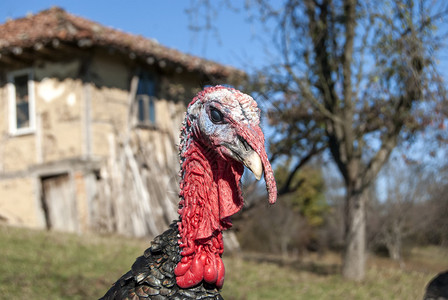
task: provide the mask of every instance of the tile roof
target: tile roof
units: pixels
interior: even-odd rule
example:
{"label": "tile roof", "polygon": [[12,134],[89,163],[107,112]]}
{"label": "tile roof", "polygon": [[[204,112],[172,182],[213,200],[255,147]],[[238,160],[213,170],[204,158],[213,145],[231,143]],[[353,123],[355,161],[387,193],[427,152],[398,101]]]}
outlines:
{"label": "tile roof", "polygon": [[148,62],[155,60],[169,62],[180,65],[190,71],[197,71],[212,75],[224,76],[237,75],[244,76],[244,72],[235,68],[183,53],[177,50],[160,45],[157,41],[104,26],[98,23],[73,15],[58,7],[53,7],[37,14],[18,19],[10,20],[0,26],[0,53],[14,52],[14,49],[36,47],[37,44],[44,46],[52,43],[56,40],[60,42],[73,43],[80,47],[86,47],[95,46],[112,48],[136,57],[146,58]]}

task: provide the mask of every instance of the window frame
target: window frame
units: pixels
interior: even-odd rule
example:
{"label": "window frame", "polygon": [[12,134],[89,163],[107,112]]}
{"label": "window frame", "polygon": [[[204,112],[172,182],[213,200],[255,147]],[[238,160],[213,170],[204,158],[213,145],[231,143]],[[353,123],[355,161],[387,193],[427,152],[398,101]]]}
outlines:
{"label": "window frame", "polygon": [[[140,128],[156,128],[157,119],[156,108],[156,85],[157,83],[155,74],[151,72],[147,71],[140,71],[136,94],[134,98],[134,103],[135,111],[134,115],[136,122],[136,126]],[[142,112],[140,108],[140,100],[143,104],[142,106],[143,110]],[[152,83],[152,88],[147,85],[151,85]],[[143,120],[139,117],[143,116]]]}
{"label": "window frame", "polygon": [[[33,70],[30,68],[8,72],[7,77],[8,101],[8,105],[9,131],[11,135],[16,136],[30,134],[35,133],[36,129],[35,106],[34,77]],[[17,113],[16,92],[15,77],[24,75],[28,76],[27,84],[28,92],[28,103],[29,125],[28,127],[20,128],[17,127]]]}
{"label": "window frame", "polygon": [[[149,96],[145,94],[138,94],[140,95],[136,95],[135,102],[136,100],[136,107],[137,107],[136,111],[137,125],[141,127],[154,127],[156,123],[155,108],[155,97],[153,96]],[[143,113],[140,109],[139,101],[143,101]],[[143,114],[143,120],[139,117]]]}

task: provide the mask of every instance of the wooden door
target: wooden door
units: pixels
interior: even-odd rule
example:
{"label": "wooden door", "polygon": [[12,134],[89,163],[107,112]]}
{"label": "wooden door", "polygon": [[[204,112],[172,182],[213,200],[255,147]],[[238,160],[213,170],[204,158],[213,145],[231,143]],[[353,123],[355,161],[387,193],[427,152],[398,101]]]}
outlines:
{"label": "wooden door", "polygon": [[78,221],[76,200],[76,196],[74,192],[72,180],[68,174],[61,174],[53,176],[41,178],[42,188],[42,203],[45,214],[45,217],[48,229],[61,231],[78,232]]}

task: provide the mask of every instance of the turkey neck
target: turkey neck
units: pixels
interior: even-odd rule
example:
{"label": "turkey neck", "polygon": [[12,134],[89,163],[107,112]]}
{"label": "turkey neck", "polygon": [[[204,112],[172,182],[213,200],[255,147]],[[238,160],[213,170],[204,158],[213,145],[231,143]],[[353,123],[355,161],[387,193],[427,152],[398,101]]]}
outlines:
{"label": "turkey neck", "polygon": [[178,225],[180,238],[179,243],[182,257],[175,270],[177,284],[182,288],[192,287],[204,281],[219,288],[223,286],[225,269],[221,257],[224,250],[222,231],[231,227],[230,216],[241,209],[243,202],[239,185],[244,168],[241,164],[225,158],[210,149],[206,148],[199,138],[194,136],[185,126],[182,131],[180,148],[181,170],[180,195],[179,211],[180,218]]}

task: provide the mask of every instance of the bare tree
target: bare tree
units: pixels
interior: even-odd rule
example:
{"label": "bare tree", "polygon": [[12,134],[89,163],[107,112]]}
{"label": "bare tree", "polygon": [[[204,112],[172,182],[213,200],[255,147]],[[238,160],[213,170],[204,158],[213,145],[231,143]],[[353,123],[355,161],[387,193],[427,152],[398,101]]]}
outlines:
{"label": "bare tree", "polygon": [[[400,140],[408,138],[417,130],[426,125],[427,120],[423,112],[416,113],[420,104],[425,100],[444,101],[446,96],[434,93],[431,86],[440,84],[433,62],[433,50],[437,47],[431,27],[435,17],[429,15],[429,3],[421,2],[419,7],[414,6],[414,1],[382,1],[371,5],[353,0],[339,1],[297,1],[289,0],[275,16],[279,21],[278,44],[282,54],[281,71],[275,76],[270,76],[265,87],[283,92],[284,97],[273,103],[277,109],[270,114],[273,124],[292,128],[304,135],[313,133],[310,145],[319,137],[325,142],[344,180],[346,192],[345,207],[345,244],[342,273],[345,277],[354,280],[363,280],[365,272],[365,246],[366,234],[365,211],[366,191]],[[300,148],[304,140],[289,140],[287,135],[282,139],[289,141],[291,150]],[[266,1],[262,4],[271,15],[273,10]],[[311,124],[314,130],[308,130]]]}

